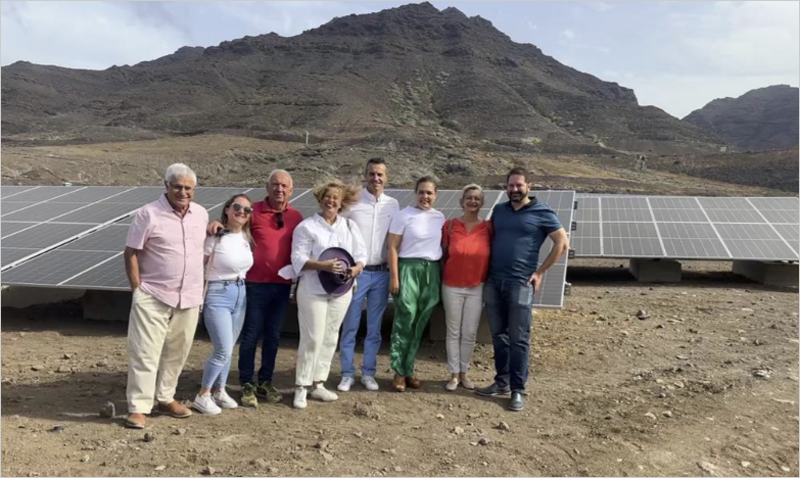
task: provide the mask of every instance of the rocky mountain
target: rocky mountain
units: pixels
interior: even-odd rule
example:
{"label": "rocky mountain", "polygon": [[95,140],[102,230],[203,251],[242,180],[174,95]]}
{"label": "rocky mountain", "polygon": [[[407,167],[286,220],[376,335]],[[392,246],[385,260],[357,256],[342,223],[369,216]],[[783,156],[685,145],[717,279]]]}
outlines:
{"label": "rocky mountain", "polygon": [[443,138],[464,137],[481,147],[560,153],[588,153],[647,150],[664,154],[717,150],[721,140],[654,107],[639,107],[634,91],[568,67],[529,44],[517,44],[482,17],[468,17],[454,7],[439,10],[427,3],[406,5],[372,14],[343,16],[295,37],[285,38],[273,33],[224,42],[214,48],[185,47],[168,56],[130,66],[114,66],[102,71],[80,70],[18,62],[2,68],[2,127],[4,144],[63,144],[146,139],[209,133],[241,134],[274,139],[300,140],[307,130],[313,139],[349,138],[364,145],[391,136],[399,149],[406,143],[437,145]]}
{"label": "rocky mountain", "polygon": [[755,151],[797,148],[799,143],[798,130],[800,126],[800,98],[798,88],[785,85],[776,85],[764,88],[752,90],[737,98],[725,98],[713,100],[702,108],[694,111],[683,119],[741,149]]}

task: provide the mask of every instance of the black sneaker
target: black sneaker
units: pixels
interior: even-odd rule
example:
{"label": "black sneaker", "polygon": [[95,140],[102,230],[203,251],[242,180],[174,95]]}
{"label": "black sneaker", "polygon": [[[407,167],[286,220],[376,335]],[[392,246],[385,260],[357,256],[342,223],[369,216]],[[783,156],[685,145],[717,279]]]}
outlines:
{"label": "black sneaker", "polygon": [[502,387],[498,386],[496,381],[489,386],[475,389],[477,394],[483,396],[489,396],[502,395],[510,393],[510,387]]}
{"label": "black sneaker", "polygon": [[508,406],[509,410],[514,411],[522,411],[524,408],[524,400],[522,392],[513,392],[511,395],[511,399]]}

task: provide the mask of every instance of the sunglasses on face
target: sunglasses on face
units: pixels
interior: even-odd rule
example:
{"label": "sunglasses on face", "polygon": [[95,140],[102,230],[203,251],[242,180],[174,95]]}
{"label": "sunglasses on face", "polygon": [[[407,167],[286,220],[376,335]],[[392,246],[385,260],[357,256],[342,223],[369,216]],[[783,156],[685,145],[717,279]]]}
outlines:
{"label": "sunglasses on face", "polygon": [[239,212],[243,210],[245,214],[251,214],[252,212],[252,208],[248,206],[242,206],[241,204],[237,203],[233,203],[231,206],[235,212]]}

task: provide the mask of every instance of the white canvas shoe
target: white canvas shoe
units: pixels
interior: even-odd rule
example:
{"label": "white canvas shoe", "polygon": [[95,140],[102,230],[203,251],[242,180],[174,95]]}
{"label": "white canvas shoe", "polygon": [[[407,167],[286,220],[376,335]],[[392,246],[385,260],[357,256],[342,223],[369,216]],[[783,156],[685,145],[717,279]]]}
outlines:
{"label": "white canvas shoe", "polygon": [[305,409],[307,406],[307,389],[304,387],[296,387],[295,392],[293,404],[294,408],[301,409]]}
{"label": "white canvas shoe", "polygon": [[313,398],[326,402],[332,402],[338,400],[338,395],[335,393],[326,389],[321,383],[315,388],[311,391],[309,395]]}
{"label": "white canvas shoe", "polygon": [[377,382],[373,376],[366,375],[361,377],[361,383],[370,391],[379,391],[379,386]]}
{"label": "white canvas shoe", "polygon": [[354,381],[353,377],[345,376],[343,377],[342,377],[341,381],[337,388],[340,391],[345,392],[350,391],[351,388],[354,383]]}
{"label": "white canvas shoe", "polygon": [[216,392],[212,394],[212,398],[217,405],[223,409],[234,409],[238,407],[238,403],[228,395],[225,389],[221,389]]}
{"label": "white canvas shoe", "polygon": [[222,410],[214,401],[210,393],[202,396],[196,395],[192,405],[193,408],[203,414],[212,415],[216,415],[221,414]]}

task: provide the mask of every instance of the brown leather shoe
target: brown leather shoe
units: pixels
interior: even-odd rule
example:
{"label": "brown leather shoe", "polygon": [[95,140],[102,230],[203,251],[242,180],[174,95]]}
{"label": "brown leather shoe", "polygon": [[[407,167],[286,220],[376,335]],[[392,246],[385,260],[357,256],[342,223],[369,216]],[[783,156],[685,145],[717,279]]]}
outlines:
{"label": "brown leather shoe", "polygon": [[125,427],[135,429],[144,429],[146,425],[146,418],[144,414],[140,413],[130,413],[127,418],[125,422]]}
{"label": "brown leather shoe", "polygon": [[168,404],[160,403],[159,402],[158,407],[159,411],[163,413],[171,416],[174,418],[186,418],[192,416],[192,411],[187,407],[175,400],[174,400]]}
{"label": "brown leather shoe", "polygon": [[405,377],[402,376],[396,373],[394,376],[393,381],[393,386],[396,392],[404,392],[406,389],[406,382]]}
{"label": "brown leather shoe", "polygon": [[406,377],[406,382],[407,386],[413,389],[419,389],[421,386],[421,382],[415,375],[410,377]]}

